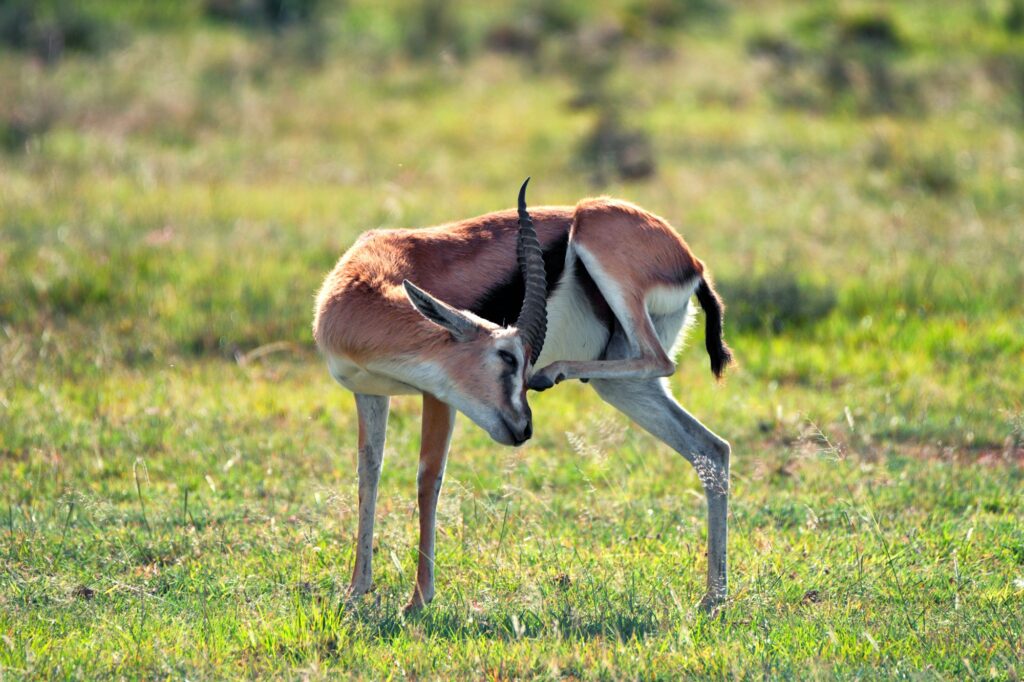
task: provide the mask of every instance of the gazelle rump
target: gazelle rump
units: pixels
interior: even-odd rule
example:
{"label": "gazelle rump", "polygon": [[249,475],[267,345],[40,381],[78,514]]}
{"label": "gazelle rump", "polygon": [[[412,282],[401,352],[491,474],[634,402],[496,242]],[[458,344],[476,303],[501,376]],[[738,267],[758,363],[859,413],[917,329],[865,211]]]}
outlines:
{"label": "gazelle rump", "polygon": [[722,305],[700,260],[664,220],[632,204],[607,198],[585,199],[574,207],[526,208],[524,183],[519,196],[519,207],[437,227],[414,230],[373,230],[362,235],[327,276],[317,298],[313,332],[334,379],[355,393],[359,420],[359,524],[351,596],[357,596],[372,589],[372,535],[390,395],[423,394],[423,417],[419,474],[420,548],[416,583],[408,608],[418,608],[433,598],[435,516],[456,410],[462,412],[500,444],[520,445],[532,436],[532,418],[526,389],[545,390],[569,378],[589,381],[600,396],[693,463],[701,479],[708,504],[708,588],[700,605],[713,609],[727,596],[727,511],[730,446],[677,404],[663,379],[675,371],[673,359],[691,315],[690,301],[694,293],[706,314],[705,342],[715,376],[720,377],[733,358],[722,337]]}

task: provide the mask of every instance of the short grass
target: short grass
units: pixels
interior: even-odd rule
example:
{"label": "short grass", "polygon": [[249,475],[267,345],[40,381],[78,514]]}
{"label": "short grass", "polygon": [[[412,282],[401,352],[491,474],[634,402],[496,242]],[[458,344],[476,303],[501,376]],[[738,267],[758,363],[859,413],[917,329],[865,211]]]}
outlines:
{"label": "short grass", "polygon": [[[208,21],[195,2],[161,15],[141,3],[95,3],[119,25],[117,41],[99,55],[69,52],[50,66],[16,50],[1,51],[0,151],[0,675],[6,678],[453,677],[482,678],[881,677],[1018,679],[1024,670],[1024,186],[1024,96],[1014,84],[1024,69],[1008,3],[843,3],[689,4],[724,9],[648,36],[626,2],[602,13],[583,3],[556,3],[583,25],[622,20],[627,36],[602,84],[652,142],[658,171],[648,180],[594,182],[579,153],[597,114],[568,105],[592,84],[557,47],[573,37],[545,38],[533,59],[487,51],[488,26],[510,18],[458,4],[460,49],[419,52],[397,7],[355,1],[326,9],[321,27],[273,30]],[[421,615],[400,616],[413,578],[418,400],[393,402],[378,518],[375,593],[353,607],[344,603],[355,522],[355,418],[351,396],[332,384],[312,348],[308,325],[318,281],[362,229],[431,224],[508,206],[525,174],[535,203],[567,203],[599,191],[627,197],[670,219],[714,272],[732,309],[725,329],[741,363],[723,386],[713,384],[699,342],[684,350],[672,387],[685,406],[733,443],[730,604],[720,619],[694,611],[703,588],[704,504],[696,476],[685,462],[574,383],[532,398],[537,436],[522,449],[502,449],[460,418],[439,512],[438,597]],[[858,19],[880,13],[897,27],[901,46],[883,62],[893,92],[880,91],[870,58],[841,44]],[[804,55],[790,70],[751,48],[768,37]],[[834,82],[813,67],[832,55],[855,77]]]}

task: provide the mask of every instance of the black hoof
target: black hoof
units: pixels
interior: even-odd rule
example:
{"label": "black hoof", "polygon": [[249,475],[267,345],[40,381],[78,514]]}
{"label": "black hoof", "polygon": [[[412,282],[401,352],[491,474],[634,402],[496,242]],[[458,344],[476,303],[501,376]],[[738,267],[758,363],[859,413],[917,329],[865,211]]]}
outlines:
{"label": "black hoof", "polygon": [[528,385],[529,390],[543,391],[553,387],[556,383],[550,378],[543,375],[538,375],[530,378]]}

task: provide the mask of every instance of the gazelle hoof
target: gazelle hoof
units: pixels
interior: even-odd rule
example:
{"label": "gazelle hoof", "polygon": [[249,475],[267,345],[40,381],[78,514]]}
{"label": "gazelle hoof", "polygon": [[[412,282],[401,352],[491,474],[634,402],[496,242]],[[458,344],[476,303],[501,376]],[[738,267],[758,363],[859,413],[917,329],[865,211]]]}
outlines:
{"label": "gazelle hoof", "polygon": [[345,596],[344,601],[346,605],[353,606],[362,600],[364,596],[371,593],[377,588],[372,582],[369,586],[363,587],[365,586],[350,585]]}
{"label": "gazelle hoof", "polygon": [[710,617],[719,616],[723,614],[725,601],[725,596],[721,594],[715,594],[708,591],[701,599],[698,605],[698,609],[703,613]]}
{"label": "gazelle hoof", "polygon": [[402,608],[402,613],[407,616],[415,614],[421,611],[428,604],[430,600],[425,601],[415,594],[406,605]]}
{"label": "gazelle hoof", "polygon": [[528,385],[529,390],[543,391],[553,387],[555,383],[549,376],[538,374],[530,378]]}

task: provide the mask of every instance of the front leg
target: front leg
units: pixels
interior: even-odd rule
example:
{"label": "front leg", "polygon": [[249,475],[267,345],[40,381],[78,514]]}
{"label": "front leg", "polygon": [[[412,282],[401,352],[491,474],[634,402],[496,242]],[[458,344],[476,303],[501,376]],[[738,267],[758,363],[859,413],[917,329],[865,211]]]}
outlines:
{"label": "front leg", "polygon": [[423,406],[420,460],[417,482],[418,486],[419,523],[420,527],[419,553],[416,582],[411,598],[405,608],[407,613],[421,608],[432,600],[435,592],[434,581],[434,572],[436,509],[443,478],[450,441],[454,425],[455,409],[431,395],[424,393]]}
{"label": "front leg", "polygon": [[357,394],[355,398],[358,414],[359,431],[358,440],[358,476],[359,480],[358,509],[359,514],[355,564],[348,595],[353,598],[372,590],[372,557],[375,508],[379,480],[381,473],[389,405],[389,397]]}

